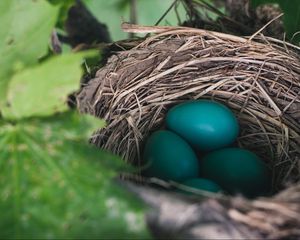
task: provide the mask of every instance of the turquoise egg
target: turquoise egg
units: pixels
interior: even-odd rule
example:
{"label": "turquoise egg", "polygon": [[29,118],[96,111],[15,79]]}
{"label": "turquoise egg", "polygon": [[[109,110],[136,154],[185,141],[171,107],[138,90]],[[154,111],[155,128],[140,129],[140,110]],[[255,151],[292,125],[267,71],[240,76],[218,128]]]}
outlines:
{"label": "turquoise egg", "polygon": [[170,109],[166,117],[166,125],[168,129],[176,133],[187,141],[198,150],[203,151],[209,151],[225,147],[233,143],[237,138],[239,131],[239,127],[237,119],[231,110],[222,104],[220,103],[208,100],[199,100],[195,101],[192,101],[180,104]]}
{"label": "turquoise egg", "polygon": [[192,178],[194,179],[189,179],[182,182],[181,184],[185,185],[189,187],[201,190],[203,190],[211,192],[218,192],[222,191],[221,187],[214,182],[210,180],[202,178]]}
{"label": "turquoise egg", "polygon": [[198,176],[199,172],[199,163],[197,158],[192,148],[180,137],[174,133],[166,130],[161,130],[153,133],[148,139],[146,143],[143,155],[143,159],[146,163],[146,169],[144,174],[149,177],[155,177],[166,180],[171,180],[180,182],[186,179],[190,178],[194,178]]}
{"label": "turquoise egg", "polygon": [[247,150],[238,148],[224,148],[226,149],[217,150],[207,154],[202,159],[200,163],[200,176],[211,180],[220,185],[223,189],[232,194],[240,193],[241,194],[248,197],[254,197],[268,193],[270,189],[270,173],[268,168],[264,162],[255,154]]}

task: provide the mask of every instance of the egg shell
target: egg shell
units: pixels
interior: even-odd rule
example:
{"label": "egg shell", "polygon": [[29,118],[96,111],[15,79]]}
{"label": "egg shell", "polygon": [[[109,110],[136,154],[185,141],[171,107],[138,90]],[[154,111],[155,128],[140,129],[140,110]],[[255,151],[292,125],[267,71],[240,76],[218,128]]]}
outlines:
{"label": "egg shell", "polygon": [[199,151],[209,151],[226,147],[233,143],[237,138],[239,131],[239,124],[233,112],[223,104],[214,101],[206,100],[199,100],[195,101],[192,101],[180,104],[170,109],[166,116],[166,125],[168,129],[176,133],[187,141]]}
{"label": "egg shell", "polygon": [[221,187],[214,182],[210,180],[202,178],[192,178],[194,179],[189,179],[182,182],[182,184],[187,186],[193,188],[201,190],[203,190],[211,192],[219,192],[222,190]]}
{"label": "egg shell", "polygon": [[153,133],[148,139],[145,146],[143,155],[143,159],[146,163],[146,169],[143,175],[150,177],[155,177],[166,180],[171,180],[179,182],[189,178],[196,178],[199,174],[199,162],[193,150],[186,141],[174,133],[165,130],[161,130]]}
{"label": "egg shell", "polygon": [[270,189],[270,181],[271,179],[269,170],[265,163],[255,154],[247,150],[238,148],[226,148],[224,149],[214,151],[204,156],[200,163],[200,173],[201,177],[210,179],[218,184],[225,190],[232,194],[236,194],[239,193],[247,197],[254,197],[268,193]]}

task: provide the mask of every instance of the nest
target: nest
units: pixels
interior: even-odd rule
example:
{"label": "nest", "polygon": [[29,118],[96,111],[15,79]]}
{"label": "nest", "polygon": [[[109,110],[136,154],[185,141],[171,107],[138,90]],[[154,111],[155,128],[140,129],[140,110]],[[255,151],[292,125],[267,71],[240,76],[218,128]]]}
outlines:
{"label": "nest", "polygon": [[[281,191],[289,185],[293,185],[290,189],[297,187],[300,181],[300,67],[299,48],[290,44],[256,34],[249,38],[244,38],[226,34],[191,28],[175,27],[141,27],[124,25],[124,29],[134,32],[155,32],[155,35],[136,42],[131,42],[130,49],[119,51],[110,57],[105,65],[97,71],[95,75],[87,84],[83,86],[77,97],[78,106],[81,112],[92,114],[107,121],[107,126],[93,135],[91,141],[98,146],[121,156],[127,161],[136,165],[142,165],[141,153],[145,139],[152,131],[162,128],[165,115],[172,106],[188,100],[203,99],[212,99],[223,103],[233,110],[239,121],[241,131],[237,143],[239,147],[251,150],[261,157],[269,166],[273,174],[273,188],[275,192]],[[284,205],[290,212],[296,211],[297,219],[296,229],[299,229],[299,205],[292,204],[292,209]],[[293,199],[300,199],[300,191],[293,194]],[[269,201],[277,201],[283,197],[270,197]],[[235,213],[245,225],[247,221],[239,215]],[[286,236],[281,231],[278,236]],[[267,211],[277,211],[273,208]],[[296,235],[300,237],[299,230]],[[295,222],[295,214],[292,218]],[[282,222],[276,224],[282,226]],[[287,199],[290,194],[286,194]]]}

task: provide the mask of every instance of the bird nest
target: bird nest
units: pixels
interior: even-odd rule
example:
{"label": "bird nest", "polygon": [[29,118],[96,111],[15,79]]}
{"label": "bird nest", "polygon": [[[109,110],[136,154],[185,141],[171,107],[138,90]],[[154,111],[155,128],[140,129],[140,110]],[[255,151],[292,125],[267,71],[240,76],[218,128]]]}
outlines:
{"label": "bird nest", "polygon": [[[274,205],[257,207],[268,209],[261,214],[254,211],[253,203],[247,205],[249,209],[233,214],[237,221],[247,224],[253,223],[261,231],[270,232],[276,229],[280,238],[294,235],[300,238],[300,192],[299,188],[300,172],[300,49],[295,46],[257,34],[249,38],[244,38],[220,33],[197,29],[178,27],[142,27],[124,25],[124,29],[133,32],[151,32],[155,34],[142,40],[123,43],[131,48],[118,51],[109,58],[105,65],[100,68],[89,82],[83,86],[77,96],[78,107],[82,113],[89,113],[106,120],[107,126],[93,135],[91,141],[98,146],[121,156],[127,161],[139,166],[143,164],[141,154],[145,140],[152,131],[163,128],[166,113],[172,106],[188,100],[203,99],[213,99],[226,105],[234,112],[238,119],[241,131],[237,143],[239,147],[253,151],[265,161],[272,171],[274,192],[280,192],[278,196],[268,198],[264,201],[273,201]],[[278,216],[267,226],[262,224],[271,214]],[[276,236],[266,233],[260,236]],[[287,223],[290,231],[286,231]]]}

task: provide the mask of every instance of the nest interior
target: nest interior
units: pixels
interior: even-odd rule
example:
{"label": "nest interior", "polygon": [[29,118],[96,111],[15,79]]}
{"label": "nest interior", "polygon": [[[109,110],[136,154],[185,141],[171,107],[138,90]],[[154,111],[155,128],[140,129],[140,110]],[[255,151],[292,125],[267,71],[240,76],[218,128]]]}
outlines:
{"label": "nest interior", "polygon": [[253,151],[265,161],[273,172],[273,186],[275,190],[282,189],[286,184],[300,182],[300,67],[299,48],[277,40],[260,36],[245,38],[214,32],[189,28],[167,28],[153,28],[157,34],[136,43],[134,47],[129,50],[120,51],[111,56],[103,67],[99,69],[95,75],[80,91],[77,96],[78,105],[81,112],[92,114],[107,121],[107,126],[93,135],[92,142],[98,146],[121,156],[126,160],[137,165],[142,165],[141,153],[144,141],[151,132],[163,127],[164,118],[169,108],[181,102],[198,99],[212,99],[223,103],[233,110],[239,121],[241,131],[237,142],[238,146]]}

